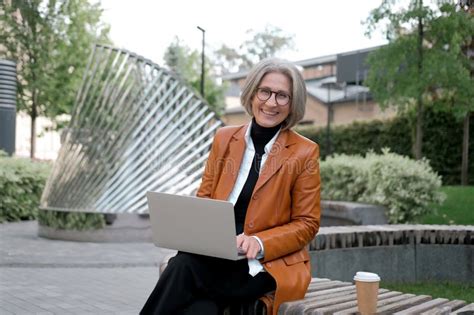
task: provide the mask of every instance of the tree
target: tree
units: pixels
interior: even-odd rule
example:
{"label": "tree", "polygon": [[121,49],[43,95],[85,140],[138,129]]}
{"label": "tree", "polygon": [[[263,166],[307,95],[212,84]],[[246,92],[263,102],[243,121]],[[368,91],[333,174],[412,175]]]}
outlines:
{"label": "tree", "polygon": [[[163,58],[166,66],[181,79],[192,87],[198,95],[199,93],[201,78],[201,56],[199,52],[191,49],[183,43],[177,36],[174,41],[167,48]],[[205,98],[209,105],[217,114],[221,114],[225,106],[224,94],[225,86],[218,84],[216,78],[217,76],[214,72],[214,63],[208,58],[205,59]]]}
{"label": "tree", "polygon": [[219,66],[220,65],[224,72],[232,72],[238,70],[250,69],[256,63],[265,58],[276,56],[283,51],[294,47],[293,39],[291,35],[284,34],[280,28],[269,25],[268,24],[262,32],[258,32],[251,29],[246,32],[248,39],[246,39],[238,49],[232,48],[224,44],[215,52]]}
{"label": "tree", "polygon": [[[473,69],[468,51],[468,47],[472,47],[472,34],[474,34],[474,20],[473,15],[466,12],[456,5],[448,3],[443,3],[440,8],[441,16],[435,19],[431,25],[431,32],[428,34],[427,39],[431,45],[433,50],[438,52],[428,66],[433,67],[433,72],[434,79],[432,85],[434,86],[432,102],[439,110],[451,111],[461,121],[463,121],[463,137],[461,171],[461,184],[467,185],[468,183],[469,124],[471,112],[474,110],[474,85],[472,79]],[[431,65],[440,65],[435,68]]]}
{"label": "tree", "polygon": [[[428,6],[424,5],[422,0],[413,0],[409,2],[408,8],[395,9],[396,2],[391,0],[384,0],[380,6],[372,11],[367,21],[367,31],[369,35],[381,25],[388,23],[384,31],[390,43],[371,54],[368,59],[370,70],[366,83],[370,88],[376,100],[384,107],[394,104],[402,109],[409,107],[415,107],[416,113],[416,122],[414,148],[414,156],[418,159],[422,157],[423,123],[423,111],[428,104],[440,110],[453,110],[465,113],[472,110],[472,80],[469,74],[469,58],[463,54],[461,48],[470,42],[473,31],[473,20],[451,2],[447,1],[438,1]],[[449,103],[450,107],[445,106]]]}
{"label": "tree", "polygon": [[[469,158],[468,154],[469,150],[469,141],[470,143],[469,135],[470,121],[471,115],[474,110],[474,105],[472,101],[473,97],[469,95],[467,98],[468,104],[472,105],[466,109],[463,121],[463,148],[462,155],[461,178],[461,185],[468,185],[469,181],[468,176],[468,172]],[[470,71],[470,79],[472,80],[474,73],[474,66],[472,66],[472,60],[474,57],[474,42],[471,37],[470,43],[468,43],[463,47],[463,51],[464,55],[468,57],[471,62]],[[472,30],[472,23],[474,15],[474,8],[472,5],[472,1],[466,1],[464,5],[462,3],[460,6],[466,13],[469,17],[471,22],[471,34],[474,33]],[[469,82],[468,87],[472,93],[472,82]]]}
{"label": "tree", "polygon": [[32,0],[26,1],[14,0],[8,5],[3,0],[0,9],[3,13],[0,17],[0,23],[3,27],[0,41],[6,46],[6,51],[2,57],[16,60],[18,65],[18,109],[27,112],[31,119],[31,143],[30,156],[34,159],[36,143],[36,118],[40,116],[48,116],[54,121],[59,115],[70,112],[75,100],[76,93],[81,83],[82,77],[93,43],[99,41],[108,43],[108,27],[100,22],[102,11],[99,3],[93,4],[86,0]]}
{"label": "tree", "polygon": [[[379,24],[388,20],[389,25],[385,31],[389,44],[381,48],[369,56],[368,63],[371,69],[366,82],[375,98],[383,108],[393,103],[402,107],[416,103],[416,125],[414,155],[419,160],[422,156],[422,131],[424,102],[423,95],[427,88],[424,78],[424,53],[423,41],[425,25],[428,12],[421,0],[410,1],[408,10],[403,9],[398,12],[392,12],[394,1],[384,0],[380,6],[372,11],[367,21],[369,34],[375,30]],[[405,29],[416,24],[417,31]]]}

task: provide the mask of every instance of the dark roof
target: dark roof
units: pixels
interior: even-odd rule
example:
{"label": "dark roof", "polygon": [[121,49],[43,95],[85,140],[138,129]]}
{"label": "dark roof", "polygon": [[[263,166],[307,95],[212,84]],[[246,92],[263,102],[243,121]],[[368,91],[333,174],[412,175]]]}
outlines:
{"label": "dark roof", "polygon": [[[299,61],[293,62],[297,65],[302,67],[306,67],[310,66],[336,62],[336,55],[330,55],[328,56],[318,57]],[[244,78],[246,77],[249,71],[245,70],[246,71],[240,71],[236,73],[231,73],[223,75],[222,74],[222,79],[225,80],[232,80]]]}
{"label": "dark roof", "polygon": [[336,62],[337,55],[326,55],[328,56],[323,56],[294,62],[297,65],[304,67],[305,67],[324,64]]}
{"label": "dark roof", "polygon": [[338,55],[347,55],[361,53],[369,52],[374,51],[386,45],[378,45],[380,46],[375,46],[361,49],[345,52],[337,54]]}
{"label": "dark roof", "polygon": [[230,73],[222,75],[221,78],[224,80],[231,80],[243,78],[247,76],[248,72],[248,70],[243,70],[245,71],[241,71],[234,73]]}
{"label": "dark roof", "polygon": [[[375,46],[341,53],[323,56],[297,61],[294,62],[295,64],[303,67],[307,67],[336,62],[338,56],[344,56],[368,52],[375,50],[383,46],[384,45]],[[244,78],[248,74],[248,70],[245,70],[234,73],[230,73],[221,76],[223,80],[231,80]]]}
{"label": "dark roof", "polygon": [[336,76],[332,76],[317,80],[307,81],[306,84],[308,94],[324,104],[333,103],[341,103],[350,101],[366,99],[372,99],[368,88],[360,85],[346,84],[348,85],[338,84],[336,81]]}

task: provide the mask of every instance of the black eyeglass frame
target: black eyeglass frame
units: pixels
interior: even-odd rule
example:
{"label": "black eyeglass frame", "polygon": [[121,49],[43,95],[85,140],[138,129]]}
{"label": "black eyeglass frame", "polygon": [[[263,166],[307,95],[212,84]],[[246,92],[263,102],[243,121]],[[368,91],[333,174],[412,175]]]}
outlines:
{"label": "black eyeglass frame", "polygon": [[[274,93],[275,95],[275,99],[276,103],[280,106],[286,106],[290,104],[292,97],[289,95],[283,92],[277,91],[272,91],[271,89],[265,88],[257,88],[257,90],[255,94],[258,99],[263,102],[267,101],[271,98]],[[279,93],[280,95],[284,95],[288,97],[288,102],[285,104],[280,104],[278,101],[278,97]],[[269,96],[265,99],[261,99],[259,96],[259,91],[262,90],[270,92]]]}

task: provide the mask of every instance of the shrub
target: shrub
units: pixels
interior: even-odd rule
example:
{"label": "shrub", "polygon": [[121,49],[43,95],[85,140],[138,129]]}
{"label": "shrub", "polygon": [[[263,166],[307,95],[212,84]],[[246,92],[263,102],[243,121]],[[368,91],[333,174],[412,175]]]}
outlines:
{"label": "shrub", "polygon": [[38,219],[41,225],[62,229],[71,229],[82,230],[103,228],[105,225],[104,215],[99,213],[62,212],[56,211],[38,211],[41,195],[52,165],[48,162],[39,162],[24,158],[16,158],[8,157],[4,152],[0,150],[0,222]]}
{"label": "shrub", "polygon": [[367,175],[366,173],[368,169],[365,159],[359,155],[354,155],[352,156],[343,154],[328,158],[320,163],[321,171],[322,195],[323,199],[350,201],[357,201],[364,195],[367,188]]}
{"label": "shrub", "polygon": [[440,192],[441,178],[432,169],[426,159],[416,161],[391,152],[385,148],[380,155],[370,151],[365,157],[358,155],[351,156],[347,155],[336,155],[321,162],[322,194],[323,199],[354,201],[383,205],[387,208],[387,214],[390,223],[399,223],[412,222],[415,218],[435,211],[430,207],[430,203],[439,204],[445,199],[444,194]]}
{"label": "shrub", "polygon": [[58,229],[77,230],[90,230],[103,228],[106,224],[104,214],[98,213],[71,212],[53,211],[45,210],[41,210],[38,217],[38,221],[40,225]]}
{"label": "shrub", "polygon": [[0,156],[0,222],[11,221],[28,220],[36,218],[42,191],[51,168],[50,163],[44,162],[38,162],[23,158],[11,158],[2,153]]}

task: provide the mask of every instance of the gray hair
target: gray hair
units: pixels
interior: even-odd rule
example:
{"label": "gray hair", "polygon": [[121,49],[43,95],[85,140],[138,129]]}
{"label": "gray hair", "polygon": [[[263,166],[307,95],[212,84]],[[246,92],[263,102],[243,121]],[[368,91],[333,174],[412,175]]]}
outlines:
{"label": "gray hair", "polygon": [[268,58],[262,60],[251,69],[244,84],[240,98],[242,106],[246,109],[247,113],[252,117],[254,116],[252,109],[252,100],[261,81],[266,74],[273,73],[281,73],[289,78],[291,85],[291,93],[290,112],[288,116],[284,121],[282,125],[282,129],[290,129],[303,119],[305,112],[307,95],[305,82],[300,72],[293,63],[283,60],[275,58]]}

